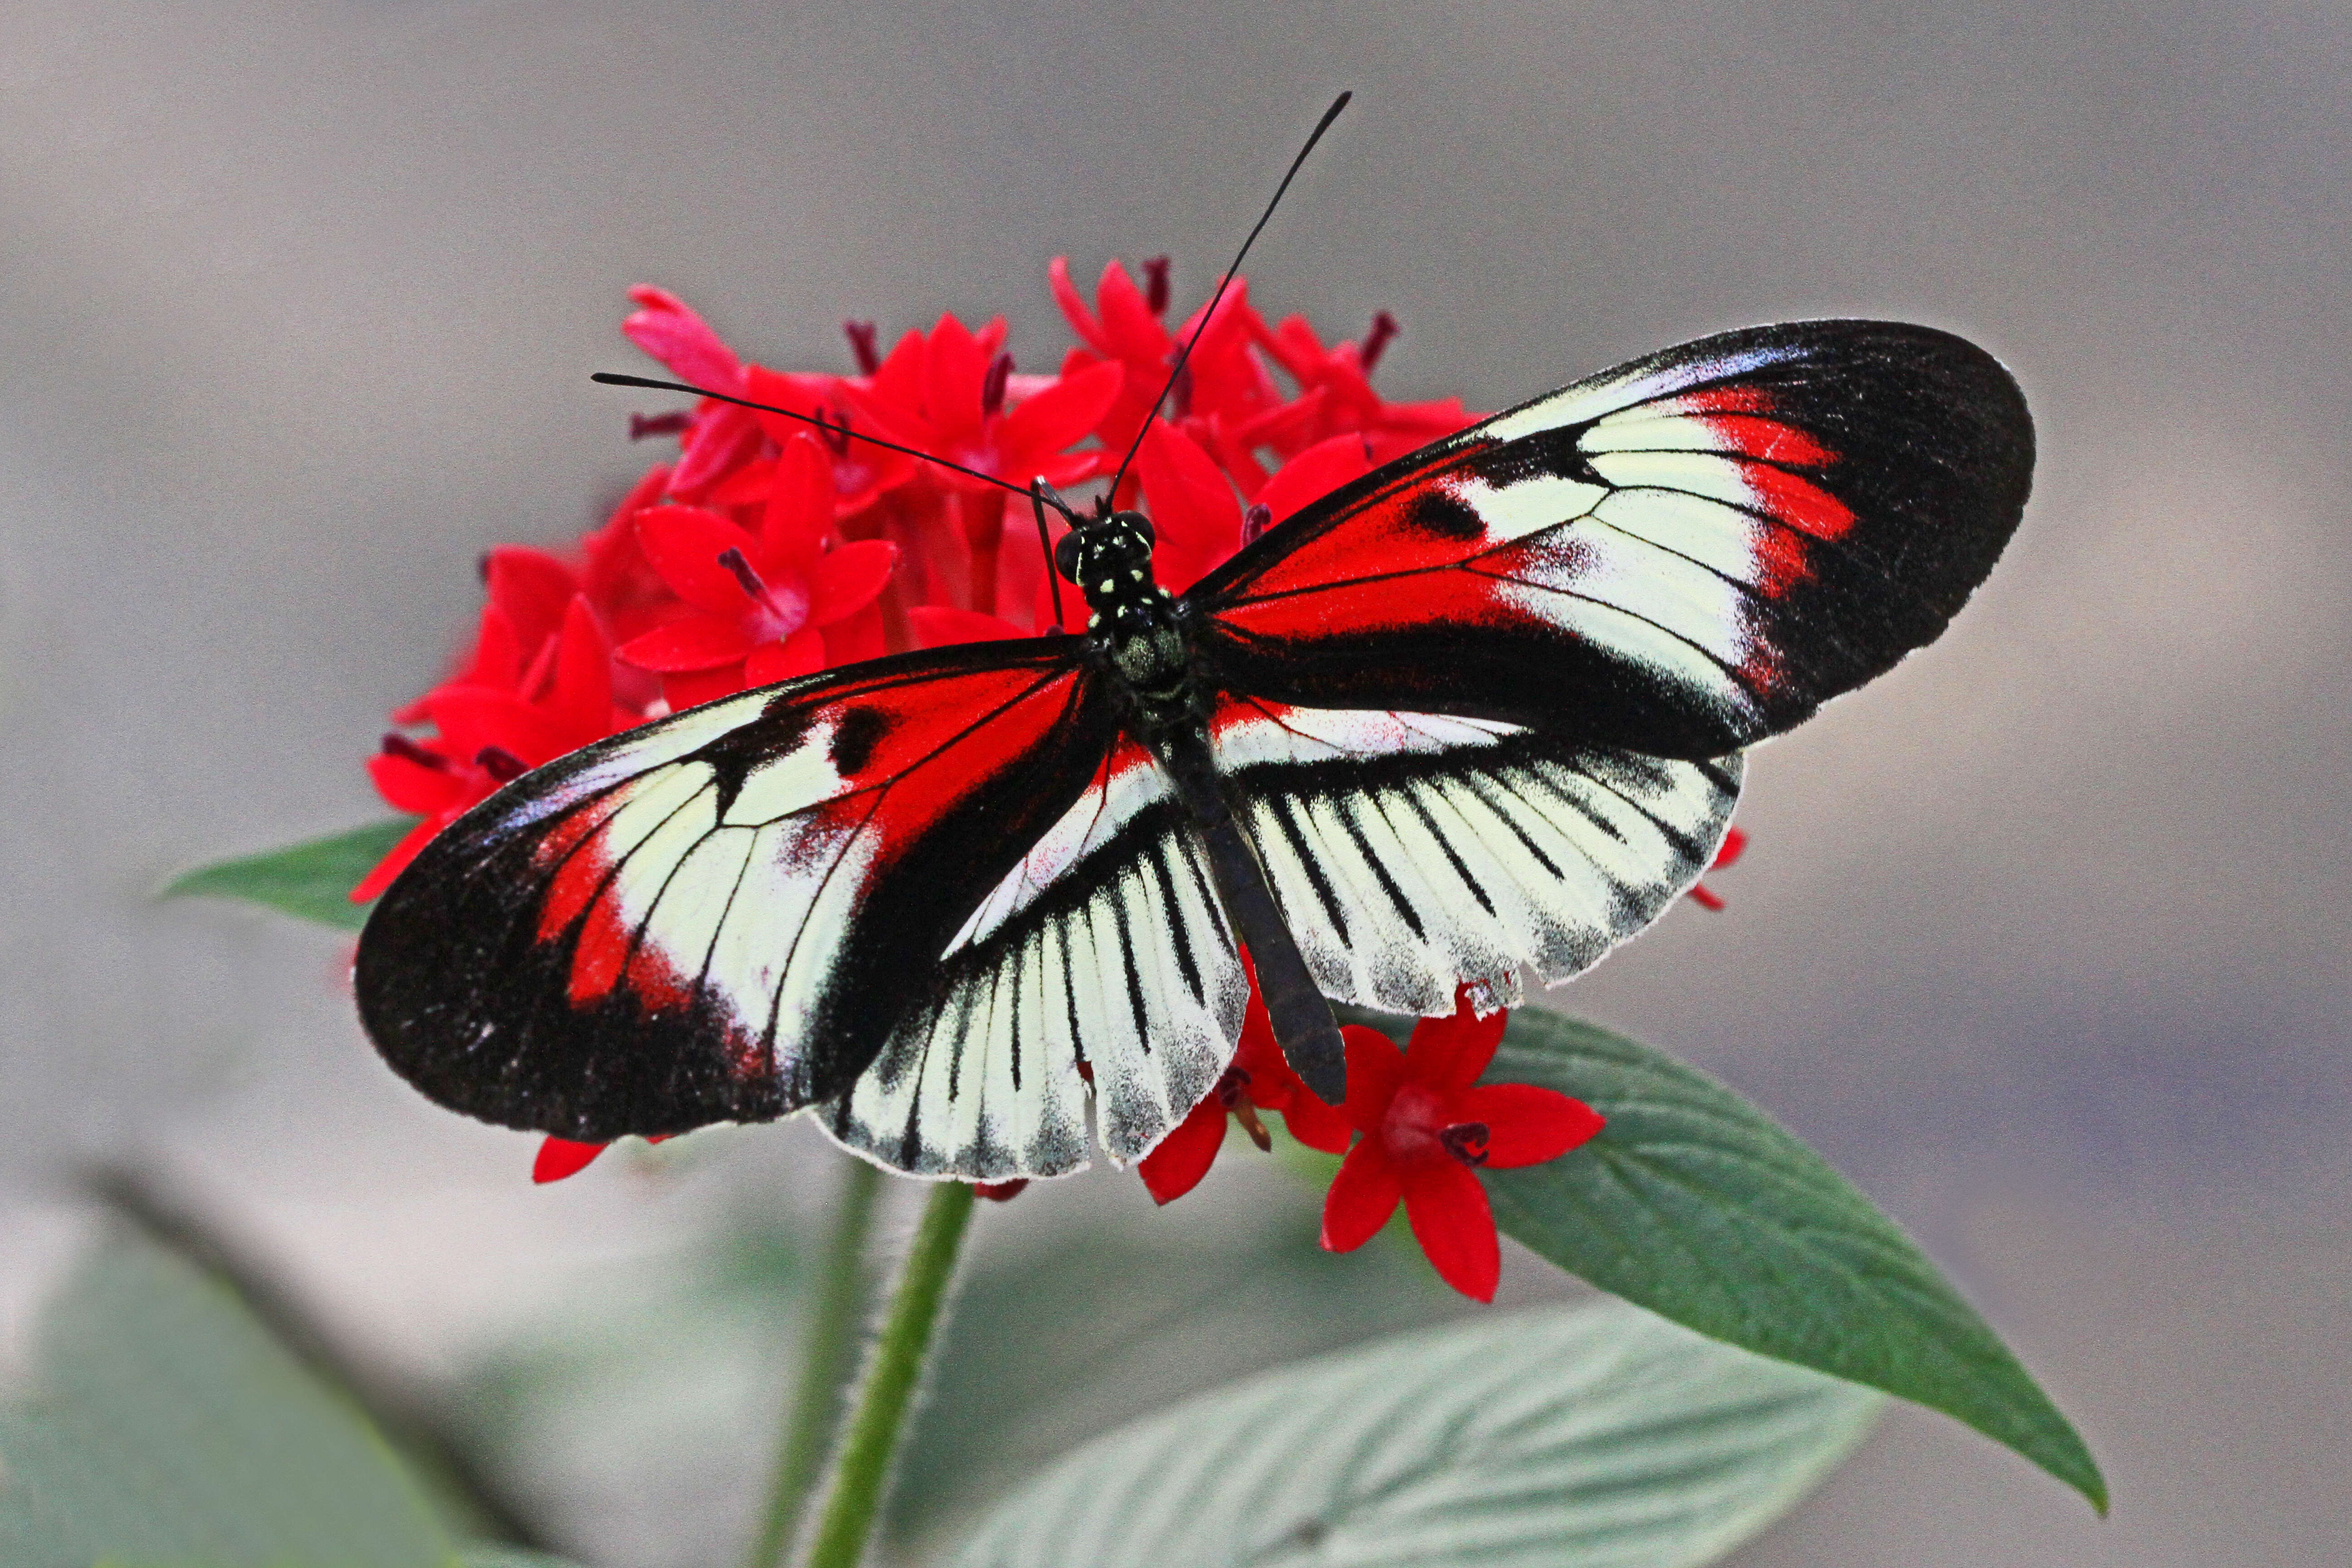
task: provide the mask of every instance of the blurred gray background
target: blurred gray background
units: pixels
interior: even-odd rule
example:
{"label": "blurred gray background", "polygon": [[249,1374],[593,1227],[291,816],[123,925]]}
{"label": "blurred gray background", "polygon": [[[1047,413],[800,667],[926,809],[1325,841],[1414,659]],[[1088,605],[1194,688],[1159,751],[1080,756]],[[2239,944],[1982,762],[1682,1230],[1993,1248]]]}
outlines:
{"label": "blurred gray background", "polygon": [[[377,1066],[338,994],[345,942],[229,906],[151,902],[176,868],[379,817],[360,766],[390,708],[429,685],[476,612],[478,550],[571,538],[654,457],[589,370],[643,368],[616,332],[632,282],[681,292],[747,355],[786,368],[846,369],[839,321],[1008,313],[1024,370],[1049,370],[1069,340],[1045,291],[1045,262],[1173,254],[1180,309],[1199,300],[1321,105],[1341,86],[1359,95],[1249,267],[1258,303],[1345,338],[1385,308],[1404,324],[1380,377],[1389,393],[1498,407],[1643,351],[1726,326],[1811,314],[1890,314],[1957,329],[2006,358],[2033,400],[2044,454],[2027,522],[1992,581],[1941,644],[1756,758],[1727,914],[1686,909],[1555,1001],[1704,1063],[1790,1121],[1924,1238],[2080,1423],[2116,1489],[2106,1523],[2016,1458],[1937,1416],[1900,1412],[1850,1467],[1736,1562],[1835,1568],[2340,1564],[2352,1555],[2352,1188],[2346,1054],[2347,492],[2352,29],[2341,6],[2291,0],[2228,4],[1314,4],[1066,7],[1036,4],[14,3],[0,36],[0,1328],[15,1353],[36,1300],[88,1230],[68,1177],[90,1159],[138,1162],[249,1239],[356,1342],[426,1380],[749,1204],[813,1210],[825,1171],[804,1128],[747,1132],[534,1192],[528,1140],[436,1112]],[[648,1495],[550,1491],[600,1563],[710,1560],[750,1506],[741,1476],[614,1459]],[[981,1254],[1058,1222],[1170,1226],[1125,1177],[1039,1192],[984,1218]],[[1076,1279],[1039,1336],[1117,1309],[1118,1283]],[[1247,1169],[1219,1173],[1187,1225],[1254,1203]]]}

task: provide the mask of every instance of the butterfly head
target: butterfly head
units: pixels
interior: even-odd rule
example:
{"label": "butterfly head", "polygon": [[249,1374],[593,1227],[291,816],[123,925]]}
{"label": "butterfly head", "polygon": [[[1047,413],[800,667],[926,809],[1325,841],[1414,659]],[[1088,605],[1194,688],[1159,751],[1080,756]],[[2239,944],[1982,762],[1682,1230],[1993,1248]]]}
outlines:
{"label": "butterfly head", "polygon": [[1156,533],[1148,519],[1140,512],[1121,510],[1082,521],[1060,540],[1055,552],[1056,571],[1078,586],[1091,611],[1090,624],[1114,632],[1140,629],[1162,619],[1161,607],[1168,595],[1156,583],[1151,565]]}

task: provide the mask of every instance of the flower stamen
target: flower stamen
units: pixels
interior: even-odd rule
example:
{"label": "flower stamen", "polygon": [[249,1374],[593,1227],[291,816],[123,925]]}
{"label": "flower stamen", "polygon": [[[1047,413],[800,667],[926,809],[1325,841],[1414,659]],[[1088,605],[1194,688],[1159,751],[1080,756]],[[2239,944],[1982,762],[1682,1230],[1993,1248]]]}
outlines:
{"label": "flower stamen", "polygon": [[1014,368],[1014,360],[1009,353],[1003,353],[992,363],[984,375],[981,390],[981,405],[983,416],[992,417],[1001,412],[1003,406],[1008,380]]}
{"label": "flower stamen", "polygon": [[844,321],[843,329],[849,342],[860,375],[870,378],[878,374],[881,363],[877,348],[876,323],[870,321]]}
{"label": "flower stamen", "polygon": [[752,567],[739,548],[730,547],[718,554],[717,563],[727,570],[748,596],[762,604],[769,603],[769,592],[766,584]]}
{"label": "flower stamen", "polygon": [[439,772],[447,772],[449,765],[449,759],[419,744],[406,736],[394,732],[387,732],[383,736],[381,748],[383,754]]}
{"label": "flower stamen", "polygon": [[1367,376],[1372,374],[1385,351],[1399,331],[1399,322],[1393,315],[1384,310],[1376,312],[1360,351],[1360,368]]}
{"label": "flower stamen", "polygon": [[529,771],[529,765],[512,752],[502,747],[494,744],[481,748],[475,759],[476,764],[499,783],[508,782]]}
{"label": "flower stamen", "polygon": [[1484,1166],[1488,1161],[1490,1150],[1490,1129],[1485,1122],[1463,1122],[1447,1126],[1440,1131],[1438,1141],[1446,1152],[1465,1166],[1475,1168]]}

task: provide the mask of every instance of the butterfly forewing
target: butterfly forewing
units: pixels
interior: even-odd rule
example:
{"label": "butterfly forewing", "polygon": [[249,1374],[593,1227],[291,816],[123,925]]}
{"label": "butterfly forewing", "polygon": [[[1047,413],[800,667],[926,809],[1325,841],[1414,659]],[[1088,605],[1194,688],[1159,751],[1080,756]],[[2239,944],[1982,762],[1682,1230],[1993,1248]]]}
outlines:
{"label": "butterfly forewing", "polygon": [[2030,481],[2033,437],[2021,393],[2000,364],[1963,340],[1921,326],[1823,321],[1746,330],[1669,350],[1510,411],[1388,466],[1305,509],[1192,589],[1205,666],[1220,686],[1300,705],[1422,710],[1477,716],[1573,733],[1597,744],[1695,760],[1727,752],[1788,728],[1934,637],[1989,571],[2019,519]]}
{"label": "butterfly forewing", "polygon": [[516,781],[435,838],[381,900],[362,940],[355,984],[363,1021],[390,1063],[436,1100],[483,1119],[583,1140],[681,1131],[716,1120],[764,1120],[841,1092],[935,982],[936,958],[980,902],[1095,777],[1118,732],[1108,697],[1066,639],[978,644],[877,661],[721,700],[602,741]]}

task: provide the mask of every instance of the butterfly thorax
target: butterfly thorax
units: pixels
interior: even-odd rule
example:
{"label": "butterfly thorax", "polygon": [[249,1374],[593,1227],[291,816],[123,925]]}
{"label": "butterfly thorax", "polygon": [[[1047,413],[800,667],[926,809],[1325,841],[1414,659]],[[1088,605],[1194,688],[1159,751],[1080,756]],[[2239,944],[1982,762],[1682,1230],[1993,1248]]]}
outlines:
{"label": "butterfly thorax", "polygon": [[1156,582],[1152,570],[1153,532],[1141,513],[1122,511],[1081,525],[1066,537],[1056,553],[1056,564],[1079,588],[1088,605],[1087,639],[1134,703],[1139,727],[1148,735],[1200,718],[1192,675],[1191,642],[1179,601]]}

